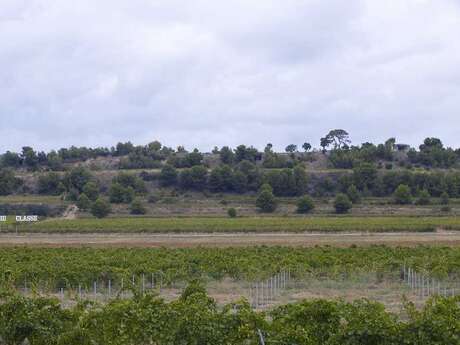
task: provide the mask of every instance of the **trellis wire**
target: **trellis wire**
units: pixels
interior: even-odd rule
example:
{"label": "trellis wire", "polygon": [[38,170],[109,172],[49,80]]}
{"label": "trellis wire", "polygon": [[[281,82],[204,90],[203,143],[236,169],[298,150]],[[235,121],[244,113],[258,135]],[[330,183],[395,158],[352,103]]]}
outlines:
{"label": "trellis wire", "polygon": [[402,271],[402,280],[410,289],[414,291],[417,296],[423,297],[436,296],[434,295],[448,297],[459,295],[460,291],[459,283],[451,281],[442,281],[432,277],[427,274],[419,272],[411,267],[403,266]]}

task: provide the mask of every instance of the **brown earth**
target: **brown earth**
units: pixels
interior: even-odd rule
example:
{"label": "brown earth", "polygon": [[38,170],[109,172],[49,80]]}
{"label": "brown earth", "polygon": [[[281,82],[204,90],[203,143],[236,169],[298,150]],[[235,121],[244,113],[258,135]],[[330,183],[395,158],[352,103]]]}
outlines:
{"label": "brown earth", "polygon": [[0,234],[0,246],[68,247],[194,247],[198,246],[215,247],[266,245],[273,246],[277,245],[310,247],[317,245],[329,245],[341,247],[347,247],[353,245],[367,246],[377,244],[384,244],[390,246],[439,245],[454,246],[460,246],[460,232],[439,231],[435,233],[347,233],[334,234],[314,233],[291,234],[287,233],[274,233],[243,234],[237,233],[215,234],[116,234],[30,234]]}

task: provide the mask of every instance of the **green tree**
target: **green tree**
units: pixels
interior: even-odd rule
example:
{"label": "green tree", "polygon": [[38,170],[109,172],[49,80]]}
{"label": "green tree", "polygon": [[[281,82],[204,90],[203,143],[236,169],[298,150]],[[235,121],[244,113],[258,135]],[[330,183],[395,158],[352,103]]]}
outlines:
{"label": "green tree", "polygon": [[443,205],[448,205],[449,203],[449,194],[447,192],[443,192],[440,197],[440,203]]}
{"label": "green tree", "polygon": [[312,146],[310,143],[306,142],[302,145],[302,149],[303,148],[305,152],[309,152],[311,150]]}
{"label": "green tree", "polygon": [[109,203],[105,200],[103,198],[99,197],[92,205],[91,207],[91,211],[92,215],[98,218],[103,218],[109,215],[111,211],[111,207]]}
{"label": "green tree", "polygon": [[134,199],[135,193],[134,189],[131,187],[125,187],[120,184],[120,183],[114,182],[111,186],[109,190],[109,198],[111,203],[130,203]]}
{"label": "green tree", "polygon": [[347,195],[340,193],[336,196],[336,197],[334,201],[334,206],[336,213],[341,214],[347,213],[352,207],[352,203]]}
{"label": "green tree", "polygon": [[304,214],[311,212],[313,210],[315,206],[313,200],[309,196],[305,196],[301,198],[300,198],[297,203],[297,213]]}
{"label": "green tree", "polygon": [[143,204],[141,200],[136,198],[136,199],[133,200],[130,206],[130,213],[134,215],[142,215],[146,213],[147,211]]}
{"label": "green tree", "polygon": [[97,184],[93,181],[90,181],[86,183],[83,188],[83,192],[91,201],[95,201],[99,196],[99,188]]}
{"label": "green tree", "polygon": [[231,218],[235,218],[237,216],[237,212],[235,208],[229,208],[227,211],[228,216]]}
{"label": "green tree", "polygon": [[68,190],[75,189],[80,193],[82,192],[84,187],[92,178],[91,173],[86,169],[83,167],[79,166],[77,167],[72,169],[70,172],[66,174],[65,179],[65,183]]}
{"label": "green tree", "polygon": [[77,207],[81,210],[85,211],[91,208],[91,201],[83,192],[79,197],[77,203]]}
{"label": "green tree", "polygon": [[225,147],[222,147],[219,153],[220,155],[221,163],[230,165],[232,164],[234,160],[234,156],[235,156],[231,148],[227,146],[223,146]]}
{"label": "green tree", "polygon": [[404,184],[400,184],[396,189],[393,196],[394,196],[394,202],[397,204],[405,205],[406,204],[411,204],[412,202],[412,196],[411,191],[409,186]]}
{"label": "green tree", "polygon": [[172,186],[176,184],[178,175],[176,168],[168,164],[166,164],[162,169],[160,173],[159,179],[162,186]]}
{"label": "green tree", "polygon": [[63,192],[62,187],[61,180],[60,176],[56,173],[55,172],[51,172],[51,173],[40,175],[38,179],[38,192],[39,194],[43,194],[58,195]]}
{"label": "green tree", "polygon": [[293,153],[297,151],[297,145],[293,144],[289,144],[285,149],[286,152],[289,153]]}
{"label": "green tree", "polygon": [[8,195],[13,193],[17,191],[17,190],[22,184],[23,183],[21,179],[17,178],[16,177],[12,169],[1,169],[0,172],[0,195]]}
{"label": "green tree", "polygon": [[360,203],[361,199],[361,196],[358,190],[354,184],[353,184],[349,186],[347,190],[347,195],[351,201],[351,202],[355,204]]}
{"label": "green tree", "polygon": [[420,192],[417,201],[416,199],[416,204],[419,205],[429,205],[431,202],[431,196],[429,192],[425,189]]}
{"label": "green tree", "polygon": [[268,184],[264,184],[260,189],[259,193],[256,200],[256,206],[261,212],[270,213],[274,212],[275,211],[277,206],[277,202],[273,194],[272,189]]}

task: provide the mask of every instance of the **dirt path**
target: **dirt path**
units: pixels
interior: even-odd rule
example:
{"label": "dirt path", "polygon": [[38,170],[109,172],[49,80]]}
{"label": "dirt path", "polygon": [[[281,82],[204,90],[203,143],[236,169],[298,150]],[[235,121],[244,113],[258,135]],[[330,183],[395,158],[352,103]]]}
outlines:
{"label": "dirt path", "polygon": [[391,246],[412,246],[420,244],[435,245],[460,246],[460,232],[440,232],[436,233],[343,233],[339,234],[309,233],[301,234],[277,233],[255,234],[251,233],[245,234],[145,234],[38,234],[0,234],[0,246],[68,247],[168,247],[188,247],[203,246],[218,247],[264,245],[312,246],[319,245],[329,245],[347,247],[353,244],[360,245],[385,244]]}

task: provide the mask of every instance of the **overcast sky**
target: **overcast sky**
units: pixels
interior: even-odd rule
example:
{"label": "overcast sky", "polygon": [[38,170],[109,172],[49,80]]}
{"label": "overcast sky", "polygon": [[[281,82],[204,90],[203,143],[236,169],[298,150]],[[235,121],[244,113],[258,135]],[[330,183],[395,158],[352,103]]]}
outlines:
{"label": "overcast sky", "polygon": [[169,146],[183,145],[208,150],[217,145],[251,144],[261,148],[270,141],[280,150],[290,143],[300,144],[308,140],[316,147],[320,137],[332,128],[343,128],[349,131],[354,144],[366,141],[380,142],[394,135],[398,141],[417,145],[427,136],[438,136],[449,146],[460,147],[460,0],[454,0],[234,0],[230,1],[198,0],[0,0],[0,151],[17,150],[26,145],[45,150],[67,146],[110,146],[119,141],[129,141],[142,145],[156,139]]}

